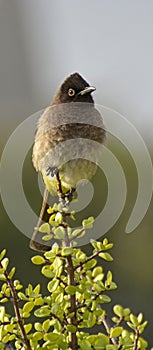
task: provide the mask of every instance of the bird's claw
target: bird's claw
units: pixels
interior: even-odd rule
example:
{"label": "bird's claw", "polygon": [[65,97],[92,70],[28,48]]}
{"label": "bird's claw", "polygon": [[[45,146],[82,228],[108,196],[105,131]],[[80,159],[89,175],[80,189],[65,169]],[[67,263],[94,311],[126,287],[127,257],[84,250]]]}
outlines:
{"label": "bird's claw", "polygon": [[72,201],[73,197],[73,193],[75,192],[75,188],[71,188],[70,190],[65,193],[63,193],[62,188],[61,180],[60,180],[58,168],[57,167],[53,167],[49,166],[46,170],[46,174],[48,177],[50,174],[53,178],[55,175],[57,182],[58,186],[57,193],[58,191],[59,200],[63,206],[65,206]]}
{"label": "bird's claw", "polygon": [[73,197],[73,193],[75,192],[75,188],[72,188],[64,194],[64,199],[68,202],[70,203],[72,201]]}
{"label": "bird's claw", "polygon": [[46,174],[47,176],[51,175],[52,177],[57,176],[58,170],[58,168],[57,167],[53,167],[49,166],[46,170]]}

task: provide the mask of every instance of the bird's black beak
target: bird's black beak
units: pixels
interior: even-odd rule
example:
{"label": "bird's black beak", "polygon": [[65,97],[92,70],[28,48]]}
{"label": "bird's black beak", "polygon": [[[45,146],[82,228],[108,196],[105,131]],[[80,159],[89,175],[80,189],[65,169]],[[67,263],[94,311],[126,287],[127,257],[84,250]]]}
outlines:
{"label": "bird's black beak", "polygon": [[86,94],[91,93],[96,90],[96,88],[92,86],[88,86],[90,87],[85,87],[85,89],[84,89],[77,94],[80,95],[82,96]]}

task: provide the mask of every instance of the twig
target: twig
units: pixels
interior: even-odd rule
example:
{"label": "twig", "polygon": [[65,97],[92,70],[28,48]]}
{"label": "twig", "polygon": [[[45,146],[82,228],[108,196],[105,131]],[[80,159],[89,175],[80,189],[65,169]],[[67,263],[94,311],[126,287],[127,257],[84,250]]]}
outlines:
{"label": "twig", "polygon": [[64,196],[65,197],[62,190],[62,186],[59,174],[59,173],[58,169],[56,173],[57,187],[57,192],[59,197],[60,203],[61,201],[62,206],[65,206],[65,200]]}
{"label": "twig", "polygon": [[[75,295],[70,295],[70,313],[72,313],[74,314],[70,319],[71,324],[77,327],[77,316],[76,299],[76,295],[74,294]],[[67,258],[67,262],[68,280],[68,285],[75,285],[74,272],[74,268],[71,255],[70,254]],[[76,332],[74,333],[71,332],[70,335],[70,345],[69,350],[77,350],[78,348],[78,340],[76,334]]]}
{"label": "twig", "polygon": [[84,261],[79,263],[79,265],[75,266],[74,269],[76,269],[82,266],[97,256],[102,252],[104,251],[102,250],[100,250],[96,252],[90,256]]}
{"label": "twig", "polygon": [[[111,328],[109,324],[109,322],[106,315],[103,317],[103,321],[102,321],[105,328],[109,337],[110,334],[110,328]],[[118,345],[118,342],[116,338],[111,338],[111,342],[115,345]]]}
{"label": "twig", "polygon": [[52,317],[59,321],[59,322],[64,329],[64,327],[65,321],[62,322],[60,318],[58,316],[51,312],[50,315]]}
{"label": "twig", "polygon": [[84,228],[82,229],[75,235],[71,238],[70,237],[70,242],[74,240],[82,234],[85,230]]}
{"label": "twig", "polygon": [[[76,300],[76,296],[75,294],[70,296],[69,300],[70,304],[70,308],[69,309],[70,313],[73,313],[73,315],[70,319],[70,324],[76,327],[77,327],[77,315]],[[66,258],[67,262],[67,269],[68,281],[68,285],[72,285],[75,286],[74,269],[73,263],[71,254]],[[63,208],[64,208],[65,204],[64,197],[65,197],[62,191],[62,187],[59,175],[59,174],[58,170],[56,174],[57,184],[57,192]],[[77,350],[78,348],[78,340],[76,334],[76,332],[72,333],[73,332],[69,332],[69,339],[70,341],[69,346],[69,350]],[[63,209],[62,216],[63,214],[63,220],[62,225],[65,229],[65,236],[63,241],[65,246],[68,247],[70,246],[70,239],[68,235],[66,218],[66,214]],[[68,320],[66,320],[66,324],[68,325]]]}
{"label": "twig", "polygon": [[135,339],[134,346],[134,350],[138,350],[138,344],[139,336],[139,332],[138,328],[136,328],[135,333]]}
{"label": "twig", "polygon": [[[15,313],[17,320],[18,325],[24,342],[26,349],[29,350],[31,349],[29,341],[27,337],[27,335],[25,331],[21,315],[20,314],[17,295],[12,281],[9,277],[7,271],[5,271],[3,272],[6,279],[8,285],[10,289],[13,301],[13,305]],[[0,267],[3,268],[3,266],[1,262],[0,263]]]}
{"label": "twig", "polygon": [[114,326],[114,328],[120,326],[124,320],[124,316],[121,316],[118,321]]}

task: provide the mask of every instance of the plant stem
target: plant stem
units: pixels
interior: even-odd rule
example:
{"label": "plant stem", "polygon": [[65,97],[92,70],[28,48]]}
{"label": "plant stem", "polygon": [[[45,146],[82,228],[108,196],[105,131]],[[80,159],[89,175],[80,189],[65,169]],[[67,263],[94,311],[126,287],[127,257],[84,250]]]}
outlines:
{"label": "plant stem", "polygon": [[[24,342],[25,348],[25,349],[29,350],[31,349],[29,341],[27,337],[27,335],[25,331],[21,315],[20,314],[18,302],[17,294],[14,286],[12,281],[9,277],[7,271],[5,271],[4,274],[5,277],[8,285],[10,289],[13,301],[13,305],[15,313],[17,320],[18,325]],[[3,268],[3,267],[0,261],[0,267]]]}
{"label": "plant stem", "polygon": [[70,237],[70,242],[73,241],[82,234],[85,230],[84,228],[80,230],[76,235],[71,238]]}
{"label": "plant stem", "polygon": [[[110,335],[110,330],[111,326],[110,328],[109,322],[106,315],[105,315],[103,319],[103,324],[107,332],[108,336]],[[118,342],[116,338],[111,338],[111,340],[112,344],[117,345],[118,345]]]}
{"label": "plant stem", "polygon": [[138,350],[138,344],[139,336],[139,332],[138,327],[135,331],[135,339],[134,346],[134,350]]}
{"label": "plant stem", "polygon": [[[76,295],[74,294],[75,295],[70,295],[70,313],[73,313],[73,315],[70,319],[70,323],[76,327],[77,327],[77,316],[76,299]],[[67,262],[68,280],[68,285],[75,285],[74,273],[74,269],[71,255],[70,254],[67,258]],[[75,333],[70,332],[70,345],[69,350],[77,350],[78,348],[78,340],[76,335],[76,331]]]}
{"label": "plant stem", "polygon": [[102,252],[104,251],[102,250],[98,250],[100,251],[97,251],[90,256],[84,261],[79,263],[79,265],[75,266],[74,269],[76,269],[82,266],[88,262],[96,257]]}
{"label": "plant stem", "polygon": [[[69,324],[75,326],[77,329],[77,314],[76,299],[76,295],[74,294],[75,295],[70,295],[69,298],[70,307],[69,309],[70,313],[73,313],[73,316],[68,320],[67,321],[67,325]],[[75,286],[74,268],[73,264],[72,257],[73,256],[69,255],[66,260],[67,260],[67,269],[68,281],[68,285],[72,285]],[[60,179],[59,173],[58,170],[56,174],[57,186],[57,190],[60,202],[61,202],[63,209],[65,205],[64,196],[64,195],[62,191],[62,187]],[[78,340],[76,335],[76,331],[74,332],[69,332],[69,350],[77,350],[78,348]],[[66,213],[62,209],[63,220],[62,224],[65,229],[64,245],[67,247],[71,246],[70,245],[70,238],[69,238],[67,230]]]}
{"label": "plant stem", "polygon": [[[70,305],[70,309],[69,307],[70,313],[73,313],[73,315],[70,319],[70,324],[76,327],[77,327],[77,312],[76,299],[76,295],[74,294],[75,295],[70,295],[70,300],[69,298]],[[68,281],[68,285],[72,285],[75,286],[74,269],[72,258],[72,256],[70,255],[68,256],[67,257],[67,269]],[[77,350],[78,348],[78,340],[76,334],[76,332],[72,333],[73,332],[69,332],[69,340],[70,338],[69,350]],[[70,240],[68,236],[67,229],[66,227],[65,230],[65,241],[64,239],[65,246],[70,246]]]}

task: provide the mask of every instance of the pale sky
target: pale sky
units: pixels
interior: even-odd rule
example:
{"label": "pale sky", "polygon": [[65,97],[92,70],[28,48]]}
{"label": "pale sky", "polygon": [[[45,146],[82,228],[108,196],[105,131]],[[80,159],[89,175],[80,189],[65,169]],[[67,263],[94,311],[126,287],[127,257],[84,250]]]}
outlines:
{"label": "pale sky", "polygon": [[146,0],[93,0],[80,0],[76,1],[68,0],[12,0],[0,0],[0,46],[1,50],[0,69],[0,96],[1,113],[7,123],[12,118],[17,118],[18,123],[27,116],[48,105],[59,85],[68,74],[78,71],[93,85],[97,88],[95,95],[96,103],[110,107],[121,113],[134,124],[144,137],[146,142],[152,141],[153,119],[153,0]]}

